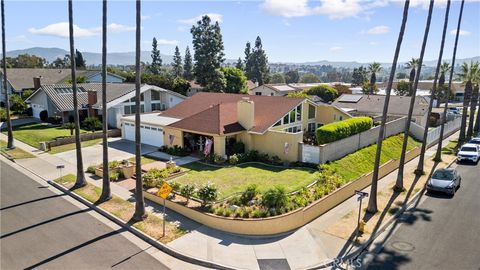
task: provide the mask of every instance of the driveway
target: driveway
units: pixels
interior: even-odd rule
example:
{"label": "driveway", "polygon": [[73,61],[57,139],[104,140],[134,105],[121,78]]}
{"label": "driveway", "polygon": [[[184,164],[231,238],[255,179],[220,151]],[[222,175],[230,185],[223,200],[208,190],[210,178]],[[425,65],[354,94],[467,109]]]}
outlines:
{"label": "driveway", "polygon": [[[40,121],[39,119],[31,117],[27,118],[13,119],[11,121],[13,127],[22,125],[32,123],[39,123]],[[5,122],[0,122],[0,129],[6,129],[7,127],[7,123]]]}
{"label": "driveway", "polygon": [[[131,141],[120,139],[122,138],[109,138],[109,149],[108,153],[110,161],[117,160],[123,160],[128,159],[135,156],[135,143]],[[85,168],[91,165],[96,165],[102,163],[102,144],[98,144],[96,145],[82,148],[82,154]],[[75,150],[71,150],[65,152],[54,154],[54,156],[58,157],[72,164],[76,164],[76,157]],[[142,155],[153,152],[157,151],[159,147],[143,144],[141,146],[141,151]]]}

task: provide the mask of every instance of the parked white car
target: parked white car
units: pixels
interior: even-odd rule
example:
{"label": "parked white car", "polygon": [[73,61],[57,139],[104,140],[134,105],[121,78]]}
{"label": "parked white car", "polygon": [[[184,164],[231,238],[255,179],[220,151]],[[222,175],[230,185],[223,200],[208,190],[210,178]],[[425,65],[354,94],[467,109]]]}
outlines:
{"label": "parked white car", "polygon": [[457,155],[457,161],[459,162],[466,161],[470,161],[476,163],[480,160],[480,145],[473,144],[469,143],[462,145]]}

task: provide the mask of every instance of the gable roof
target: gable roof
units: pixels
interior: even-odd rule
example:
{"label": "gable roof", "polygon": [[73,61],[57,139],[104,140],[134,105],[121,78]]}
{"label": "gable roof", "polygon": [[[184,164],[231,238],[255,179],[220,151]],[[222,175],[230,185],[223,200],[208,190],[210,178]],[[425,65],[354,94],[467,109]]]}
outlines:
{"label": "gable roof", "polygon": [[301,98],[296,98],[268,96],[256,96],[237,94],[216,93],[200,92],[162,113],[161,116],[165,116],[174,118],[183,119],[169,126],[183,129],[213,134],[224,134],[242,130],[237,118],[237,102],[245,98],[254,102],[254,126],[248,131],[255,133],[263,133],[266,131],[287,113],[305,100]]}
{"label": "gable roof", "polygon": [[[383,113],[383,107],[386,95],[365,95],[347,94],[343,94],[332,103],[332,105],[343,109],[355,110],[360,113],[381,114]],[[399,96],[391,95],[389,105],[388,114],[399,115],[407,115],[410,104],[411,97],[407,96]],[[425,115],[428,111],[429,102],[424,96],[415,96],[415,103],[413,115]]]}

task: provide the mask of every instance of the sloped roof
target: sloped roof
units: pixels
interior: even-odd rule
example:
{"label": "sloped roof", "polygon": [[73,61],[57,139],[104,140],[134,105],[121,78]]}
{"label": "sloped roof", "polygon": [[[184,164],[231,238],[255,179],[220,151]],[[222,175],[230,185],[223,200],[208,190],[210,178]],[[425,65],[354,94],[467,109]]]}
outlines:
{"label": "sloped roof", "polygon": [[256,133],[263,133],[291,110],[301,103],[305,99],[299,98],[280,97],[270,96],[256,96],[236,94],[216,93],[200,92],[162,113],[161,116],[183,119],[169,126],[194,131],[213,134],[224,134],[237,131],[242,130],[237,118],[237,102],[243,98],[247,98],[254,102],[254,126],[248,131]]}

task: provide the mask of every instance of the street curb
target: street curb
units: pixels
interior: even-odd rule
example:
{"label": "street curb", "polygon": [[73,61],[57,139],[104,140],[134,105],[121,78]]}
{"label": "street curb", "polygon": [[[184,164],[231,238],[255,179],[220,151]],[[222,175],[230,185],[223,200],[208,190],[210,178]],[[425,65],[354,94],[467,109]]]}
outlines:
{"label": "street curb", "polygon": [[91,209],[95,211],[124,229],[128,231],[144,241],[160,250],[165,253],[173,257],[188,263],[205,267],[209,268],[225,270],[236,270],[242,268],[235,268],[228,266],[216,263],[185,255],[168,246],[145,234],[139,230],[132,226],[129,226],[124,222],[111,214],[90,202],[73,192],[58,184],[53,181],[47,179],[33,171],[27,168],[16,162],[12,161],[24,169],[42,179],[52,186],[83,204]]}
{"label": "street curb", "polygon": [[[424,188],[418,192],[413,196],[411,198],[404,206],[391,217],[387,220],[385,224],[380,227],[373,236],[371,236],[367,242],[363,244],[359,247],[353,252],[343,257],[334,259],[327,263],[307,268],[308,270],[321,269],[331,266],[338,266],[339,263],[346,263],[352,261],[361,255],[365,251],[380,234],[384,232],[386,228],[387,228],[400,216],[409,209],[409,205],[410,207],[418,197],[423,194]],[[446,168],[450,167],[454,163],[456,162],[456,158],[447,164]]]}

